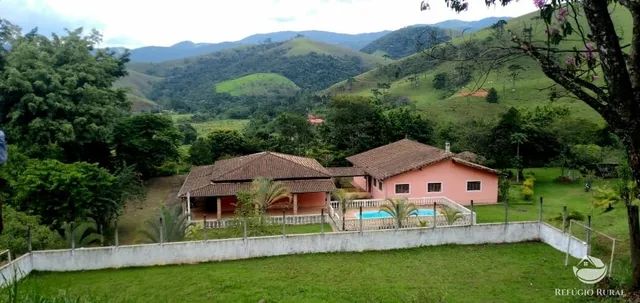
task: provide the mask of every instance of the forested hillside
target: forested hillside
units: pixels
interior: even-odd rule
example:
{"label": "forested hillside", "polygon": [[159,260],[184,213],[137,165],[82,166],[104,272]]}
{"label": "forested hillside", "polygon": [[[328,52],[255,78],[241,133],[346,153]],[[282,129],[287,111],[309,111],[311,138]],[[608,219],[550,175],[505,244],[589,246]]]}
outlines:
{"label": "forested hillside", "polygon": [[165,63],[175,65],[173,69],[163,69],[160,64],[154,67],[146,66],[141,68],[153,72],[152,68],[164,72],[165,79],[155,85],[149,97],[166,105],[178,103],[188,105],[195,102],[214,103],[214,85],[220,82],[255,73],[276,73],[286,77],[302,89],[313,91],[326,88],[335,83],[368,70],[387,61],[386,59],[331,45],[316,42],[302,38],[298,38],[285,42],[273,43],[232,49],[196,58],[182,63],[176,62]]}
{"label": "forested hillside", "polygon": [[[480,31],[455,38],[451,42],[402,59],[387,65],[380,67],[339,83],[327,90],[329,94],[376,95],[394,99],[401,99],[415,105],[417,109],[426,112],[436,121],[444,123],[496,118],[510,107],[533,108],[549,104],[565,107],[576,117],[598,122],[602,121],[599,115],[584,103],[576,100],[559,88],[552,86],[553,82],[546,77],[532,59],[525,56],[507,56],[511,43],[509,39],[509,31],[521,35],[528,35],[533,39],[544,39],[544,29],[539,18],[539,13],[535,12],[494,25]],[[617,28],[629,28],[631,20],[629,15],[621,10],[613,10]],[[499,99],[495,102],[487,102],[486,96],[493,87]],[[630,33],[624,32],[627,40]]]}
{"label": "forested hillside", "polygon": [[389,33],[374,41],[362,48],[363,52],[371,54],[378,53],[385,54],[395,59],[401,58],[413,54],[422,50],[430,48],[435,45],[452,39],[445,31],[439,28],[428,26],[410,26]]}

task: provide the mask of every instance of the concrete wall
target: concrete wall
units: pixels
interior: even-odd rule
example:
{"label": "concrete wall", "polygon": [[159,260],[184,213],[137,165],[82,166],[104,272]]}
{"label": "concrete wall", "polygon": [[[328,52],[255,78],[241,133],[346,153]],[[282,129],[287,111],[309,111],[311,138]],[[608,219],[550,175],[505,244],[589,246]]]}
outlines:
{"label": "concrete wall", "polygon": [[[179,264],[241,259],[294,254],[338,252],[353,252],[396,249],[451,244],[463,244],[510,243],[541,240],[562,251],[566,249],[566,235],[545,223],[531,222],[516,222],[507,224],[482,224],[470,226],[451,226],[434,228],[422,228],[357,232],[338,232],[334,233],[260,237],[244,239],[230,239],[122,246],[41,251],[35,251],[11,264],[27,274],[32,270],[45,271],[71,271],[138,266],[150,266],[172,264]],[[571,250],[573,256],[582,257],[586,251],[586,243],[573,240]],[[2,270],[3,274],[8,270],[6,265]]]}
{"label": "concrete wall", "polygon": [[30,274],[33,269],[32,262],[32,255],[29,253],[21,256],[11,262],[0,267],[0,287],[3,287],[9,283],[15,280],[19,280],[25,277]]}
{"label": "concrete wall", "polygon": [[[567,234],[564,233],[560,230],[548,224],[544,223],[540,225],[540,240],[545,243],[553,247],[558,250],[566,252],[569,247],[570,255],[577,258],[581,258],[587,255],[587,246],[586,242],[582,241],[577,238],[573,236],[569,238]],[[568,241],[572,241],[571,242],[568,247]]]}

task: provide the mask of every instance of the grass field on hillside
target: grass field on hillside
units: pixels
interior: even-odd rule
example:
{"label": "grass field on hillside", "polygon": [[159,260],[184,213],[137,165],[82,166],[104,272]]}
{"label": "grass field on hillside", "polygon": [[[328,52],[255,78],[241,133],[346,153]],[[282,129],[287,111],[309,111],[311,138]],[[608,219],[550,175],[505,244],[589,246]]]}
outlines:
{"label": "grass field on hillside", "polygon": [[196,130],[199,136],[207,136],[210,132],[218,130],[230,130],[241,131],[248,124],[249,120],[243,119],[225,119],[211,120],[203,122],[189,122],[192,114],[172,114],[171,116],[172,120],[176,123],[186,122],[191,124]]}
{"label": "grass field on hillside", "polygon": [[263,298],[266,302],[530,302],[534,297],[537,302],[566,302],[568,298],[554,295],[554,288],[583,288],[570,269],[563,266],[563,254],[542,243],[521,243],[504,245],[444,246],[377,252],[292,255],[288,256],[189,265],[58,273],[34,273],[19,285],[23,291],[37,290],[42,293],[54,295],[64,292],[73,296],[91,296],[91,301],[131,302],[257,302]]}
{"label": "grass field on hillside", "polygon": [[293,95],[300,89],[296,84],[287,78],[281,75],[273,73],[256,73],[234,79],[225,81],[216,84],[215,87],[216,92],[221,93],[228,93],[234,96],[241,96],[245,95],[254,96],[277,95]]}

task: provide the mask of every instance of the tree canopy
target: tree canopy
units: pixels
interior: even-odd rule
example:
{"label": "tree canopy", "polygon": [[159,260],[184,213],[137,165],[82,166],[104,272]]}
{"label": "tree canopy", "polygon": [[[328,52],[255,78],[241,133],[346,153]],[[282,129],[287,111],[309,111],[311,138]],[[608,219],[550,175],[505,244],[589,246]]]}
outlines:
{"label": "tree canopy", "polygon": [[34,31],[24,36],[6,33],[0,37],[0,44],[10,45],[10,51],[2,55],[2,68],[0,72],[0,122],[6,129],[9,141],[17,144],[31,155],[42,158],[53,157],[67,162],[80,161],[98,162],[105,165],[109,162],[111,137],[114,125],[129,110],[129,104],[126,100],[124,91],[112,88],[113,81],[127,73],[124,65],[127,61],[127,54],[117,56],[111,52],[93,47],[100,42],[101,36],[95,32],[85,35],[79,30],[70,31],[64,36],[52,35],[51,39]]}

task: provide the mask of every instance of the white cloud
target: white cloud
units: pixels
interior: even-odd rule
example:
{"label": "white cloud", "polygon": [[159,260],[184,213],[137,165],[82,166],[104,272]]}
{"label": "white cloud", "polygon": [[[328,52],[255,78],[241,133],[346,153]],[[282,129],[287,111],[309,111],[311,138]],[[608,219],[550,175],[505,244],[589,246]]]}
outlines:
{"label": "white cloud", "polygon": [[[471,4],[469,11],[458,14],[446,8],[444,0],[430,0],[431,10],[422,12],[419,9],[420,0],[296,0],[275,0],[271,1],[257,0],[219,0],[215,1],[197,0],[162,1],[138,0],[0,0],[0,15],[19,24],[37,25],[54,21],[62,23],[61,27],[94,27],[103,32],[105,44],[112,46],[122,45],[130,47],[145,45],[170,45],[180,41],[211,42],[234,41],[252,34],[286,30],[322,30],[346,33],[357,33],[396,29],[413,24],[429,24],[451,19],[476,20],[490,16],[518,16],[534,10],[533,1],[521,0],[506,7],[486,7],[483,0],[470,0]],[[15,15],[19,20],[12,20]]]}

